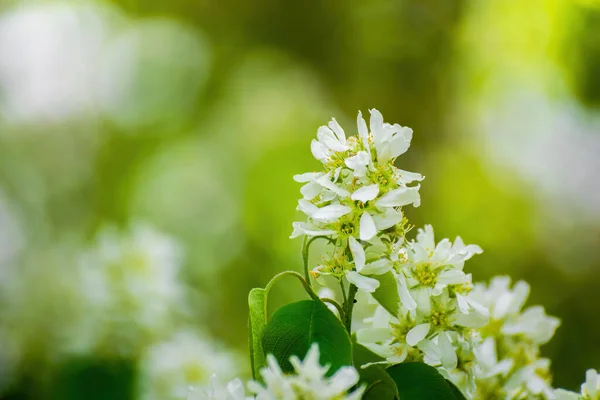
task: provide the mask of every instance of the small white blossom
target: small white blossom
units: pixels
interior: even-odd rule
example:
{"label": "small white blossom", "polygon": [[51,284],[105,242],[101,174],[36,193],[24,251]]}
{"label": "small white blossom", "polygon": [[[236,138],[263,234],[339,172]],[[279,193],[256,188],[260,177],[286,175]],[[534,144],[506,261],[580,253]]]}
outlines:
{"label": "small white blossom", "polygon": [[595,369],[590,369],[586,371],[586,381],[581,386],[581,390],[580,394],[564,390],[565,389],[556,389],[553,393],[553,399],[558,400],[600,400],[600,375]]}
{"label": "small white blossom", "polygon": [[255,397],[246,396],[245,393],[244,383],[238,378],[232,380],[225,385],[222,385],[215,373],[210,377],[210,388],[205,391],[193,387],[189,389],[190,391],[186,400],[251,400]]}
{"label": "small white blossom", "polygon": [[118,353],[129,353],[142,344],[142,339],[149,340],[160,336],[171,323],[175,313],[182,311],[182,284],[178,278],[182,258],[179,246],[173,239],[147,226],[138,224],[127,231],[120,232],[115,228],[109,228],[101,231],[95,245],[81,257],[78,267],[80,283],[80,296],[86,304],[87,312],[80,328],[88,334],[79,334],[76,346],[85,351],[95,347],[114,347],[114,343],[119,343]]}
{"label": "small white blossom", "polygon": [[[140,362],[142,398],[146,400],[172,400],[186,399],[190,386],[194,388],[194,392],[207,394],[214,393],[221,393],[218,389],[216,379],[210,379],[213,374],[231,379],[239,372],[236,357],[227,351],[220,349],[220,345],[206,337],[188,330],[184,330],[174,334],[169,340],[152,345],[141,358]],[[233,387],[237,385],[233,383],[229,386]],[[231,398],[237,400],[236,396]]]}
{"label": "small white blossom", "polygon": [[529,398],[526,396],[541,396],[549,399],[553,398],[550,382],[550,361],[540,357],[539,346],[547,342],[553,335],[560,322],[557,318],[546,315],[543,307],[535,306],[522,311],[530,290],[528,284],[522,281],[516,283],[511,290],[509,277],[495,277],[488,287],[484,284],[476,284],[471,294],[474,299],[490,310],[490,323],[479,330],[484,341],[473,349],[477,363],[474,368],[477,390],[477,398]]}
{"label": "small white blossom", "polygon": [[358,372],[352,367],[341,367],[332,377],[325,377],[330,366],[322,366],[319,361],[319,350],[317,344],[313,344],[302,362],[297,356],[291,356],[290,361],[295,370],[295,374],[284,374],[272,355],[267,355],[268,367],[262,369],[261,374],[265,382],[264,386],[256,382],[250,382],[248,386],[251,391],[256,394],[256,400],[298,400],[303,399],[326,400],[357,400],[361,398],[365,388],[360,388],[348,393],[351,388],[359,382]]}

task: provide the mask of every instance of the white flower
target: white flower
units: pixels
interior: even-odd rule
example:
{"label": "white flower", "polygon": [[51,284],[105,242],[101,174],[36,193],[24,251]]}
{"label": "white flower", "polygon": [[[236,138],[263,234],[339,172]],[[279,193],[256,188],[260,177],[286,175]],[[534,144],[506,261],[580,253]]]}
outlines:
{"label": "white flower", "polygon": [[178,277],[182,258],[179,246],[173,239],[147,226],[138,224],[128,230],[121,232],[114,228],[108,228],[100,232],[96,244],[82,255],[78,264],[79,296],[86,305],[87,312],[79,327],[88,333],[78,335],[74,345],[76,351],[89,351],[93,348],[110,348],[119,353],[128,353],[140,346],[141,338],[150,340],[161,335],[171,324],[172,320],[182,309],[182,285]]}
{"label": "white flower", "polygon": [[237,360],[234,355],[224,350],[220,350],[219,344],[190,330],[183,330],[175,334],[169,340],[152,345],[141,358],[140,362],[142,398],[149,400],[178,400],[186,397],[190,386],[194,387],[194,392],[210,393],[216,389],[210,379],[213,374],[230,379],[238,373]]}
{"label": "white flower", "polygon": [[510,397],[517,393],[521,396],[543,395],[547,398],[552,398],[549,375],[549,361],[539,357],[540,351],[539,346],[547,342],[553,335],[560,322],[557,318],[547,316],[542,307],[537,306],[521,311],[529,294],[529,285],[521,281],[516,283],[511,290],[509,277],[495,277],[488,287],[484,284],[476,284],[470,296],[489,309],[491,318],[488,325],[481,328],[480,332],[485,340],[475,348],[475,356],[478,363],[475,368],[476,382],[478,386],[478,395],[485,396],[491,393],[501,397]]}
{"label": "white flower", "polygon": [[501,334],[508,336],[515,336],[520,335],[532,341],[536,344],[541,345],[548,342],[560,324],[560,320],[554,317],[546,315],[543,307],[539,306],[530,307],[521,313],[521,310],[529,294],[529,285],[522,281],[517,282],[512,290],[509,287],[511,278],[505,277],[494,277],[488,289],[484,284],[476,284],[471,295],[476,301],[489,308],[493,324],[500,326]]}
{"label": "white flower", "polygon": [[[383,162],[393,159],[406,152],[409,148],[413,133],[412,129],[407,127],[403,127],[398,124],[391,125],[383,122],[383,117],[379,111],[375,109],[371,109],[370,127],[373,137],[373,141],[378,161]],[[364,121],[360,113],[358,122],[359,134],[362,138],[368,135]]]}
{"label": "white flower", "polygon": [[462,271],[465,261],[474,255],[482,252],[481,247],[474,245],[465,246],[461,239],[457,237],[453,245],[447,238],[435,244],[433,229],[430,225],[426,225],[424,229],[419,229],[416,240],[407,245],[403,254],[397,277],[399,286],[399,293],[403,306],[410,310],[418,309],[420,313],[429,314],[432,307],[431,300],[441,295],[446,288],[452,288],[457,302],[456,322],[460,325],[474,328],[486,324],[489,316],[487,309],[472,298],[467,295],[471,282],[471,277]]}
{"label": "white flower", "polygon": [[256,382],[250,382],[248,386],[251,391],[256,394],[256,400],[296,400],[303,399],[326,400],[356,400],[360,399],[364,391],[362,387],[350,393],[347,392],[360,381],[358,373],[353,367],[341,367],[332,377],[325,377],[330,366],[321,366],[319,359],[319,350],[317,344],[313,344],[302,362],[297,356],[291,356],[290,361],[295,370],[295,374],[284,374],[272,355],[267,355],[268,367],[261,370],[261,374],[265,382],[264,386]]}
{"label": "white flower", "polygon": [[504,386],[504,392],[513,399],[517,394],[521,395],[525,392],[535,395],[542,395],[546,398],[553,398],[553,390],[550,385],[547,378],[549,374],[550,364],[550,360],[543,358],[535,361],[535,362],[522,367],[513,373],[509,378]]}
{"label": "white flower", "polygon": [[412,129],[384,123],[381,114],[376,110],[371,110],[371,135],[359,111],[358,120],[358,138],[353,136],[347,139],[344,131],[335,119],[318,129],[317,137],[310,146],[314,156],[323,163],[325,171],[305,173],[294,176],[295,180],[304,184],[301,191],[303,197],[299,202],[298,207],[308,218],[308,228],[295,223],[292,237],[303,235],[314,236],[333,231],[324,235],[348,237],[353,236],[367,242],[375,237],[378,233],[393,226],[402,220],[402,214],[399,208],[410,203],[417,207],[420,203],[419,186],[409,187],[407,184],[424,179],[421,175],[396,168],[393,164],[395,158],[408,150],[412,136]]}
{"label": "white flower", "polygon": [[584,397],[596,400],[600,398],[600,376],[597,371],[593,369],[586,370],[586,379],[585,383],[581,387],[581,391]]}
{"label": "white flower", "polygon": [[554,395],[553,399],[558,400],[600,400],[600,375],[595,369],[590,369],[586,371],[586,381],[581,386],[581,394],[576,393],[564,390],[565,389],[558,389],[554,390],[553,395]]}
{"label": "white flower", "polygon": [[251,400],[255,397],[246,396],[243,382],[238,378],[232,380],[223,386],[215,374],[212,374],[210,381],[210,388],[206,391],[198,390],[195,388],[189,388],[190,392],[186,400]]}

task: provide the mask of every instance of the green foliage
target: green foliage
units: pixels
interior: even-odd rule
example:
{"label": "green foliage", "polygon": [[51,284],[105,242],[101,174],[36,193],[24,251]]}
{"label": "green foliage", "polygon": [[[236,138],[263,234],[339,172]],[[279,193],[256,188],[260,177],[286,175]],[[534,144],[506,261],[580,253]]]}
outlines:
{"label": "green foliage", "polygon": [[55,378],[51,389],[52,394],[47,398],[67,400],[77,400],[81,399],[98,400],[110,399],[115,400],[127,400],[135,398],[135,371],[133,363],[127,360],[100,360],[83,359],[63,365]]}
{"label": "green foliage", "polygon": [[460,400],[464,398],[460,392],[447,381],[444,378],[435,368],[423,363],[416,362],[398,364],[390,367],[386,370],[397,386],[401,400],[422,400],[426,399],[445,400]]}
{"label": "green foliage", "polygon": [[376,301],[390,313],[395,316],[399,314],[399,305],[400,301],[398,291],[398,286],[395,278],[392,272],[388,270],[387,274],[372,276],[372,278],[377,279],[380,283],[380,287],[372,294]]}
{"label": "green foliage", "polygon": [[290,356],[295,355],[303,359],[313,343],[319,344],[321,366],[329,363],[331,367],[328,373],[330,376],[343,366],[352,365],[352,351],[350,339],[348,334],[339,320],[320,300],[305,300],[286,305],[276,311],[264,329],[262,343],[265,354],[273,354],[284,372],[292,372],[293,368],[289,360]]}
{"label": "green foliage", "polygon": [[260,369],[266,365],[266,359],[261,340],[266,322],[266,301],[267,293],[265,289],[259,288],[255,288],[250,291],[248,299],[249,307],[249,337],[250,355],[253,378],[257,380],[260,379]]}
{"label": "green foliage", "polygon": [[380,365],[371,365],[366,368],[361,368],[362,365],[385,360],[353,340],[353,359],[355,367],[360,375],[361,383],[366,384],[367,388],[362,400],[395,399],[399,397],[397,388],[394,382],[386,372],[384,366]]}

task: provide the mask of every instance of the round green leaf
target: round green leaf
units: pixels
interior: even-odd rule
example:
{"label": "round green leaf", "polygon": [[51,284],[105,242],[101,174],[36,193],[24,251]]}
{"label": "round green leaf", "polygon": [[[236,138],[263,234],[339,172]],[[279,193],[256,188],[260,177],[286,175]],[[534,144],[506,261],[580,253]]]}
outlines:
{"label": "round green leaf", "polygon": [[276,311],[264,329],[262,342],[264,354],[273,354],[284,372],[292,372],[293,368],[289,360],[290,356],[295,355],[303,360],[312,343],[318,343],[320,352],[320,361],[321,365],[330,364],[329,376],[334,373],[342,366],[352,365],[352,354],[350,338],[340,321],[320,300],[305,300],[286,305]]}
{"label": "round green leaf", "polygon": [[439,372],[435,368],[423,363],[414,362],[412,363],[403,363],[392,366],[386,370],[396,384],[401,400],[424,400],[428,399],[443,400],[457,400],[459,399],[449,384]]}

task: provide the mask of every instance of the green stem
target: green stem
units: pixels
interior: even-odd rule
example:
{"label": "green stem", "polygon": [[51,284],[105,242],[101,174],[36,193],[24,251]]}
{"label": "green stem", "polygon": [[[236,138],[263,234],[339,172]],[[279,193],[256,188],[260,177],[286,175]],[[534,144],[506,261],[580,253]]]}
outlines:
{"label": "green stem", "polygon": [[345,308],[347,301],[347,297],[344,283],[343,278],[340,278],[340,286],[343,298],[343,304],[344,308]]}
{"label": "green stem", "polygon": [[309,239],[308,240],[308,236],[304,236],[302,251],[304,278],[310,287],[312,288],[312,283],[310,277],[308,265],[309,263],[309,249],[312,242],[318,239],[325,239],[332,243],[332,239],[326,236],[315,236]]}
{"label": "green stem", "polygon": [[344,305],[344,324],[349,335],[351,335],[351,331],[352,315],[354,304],[356,294],[358,289],[356,285],[350,284],[347,298]]}
{"label": "green stem", "polygon": [[331,304],[338,310],[341,319],[342,317],[343,319],[344,311],[341,305],[336,301],[332,299],[328,298],[321,298],[321,301]]}
{"label": "green stem", "polygon": [[308,282],[309,286],[313,286],[311,284],[308,266],[309,248],[308,236],[304,236],[302,248],[303,269],[304,273],[304,277],[307,282]]}
{"label": "green stem", "polygon": [[297,272],[293,271],[284,271],[274,276],[266,286],[265,289],[267,295],[272,287],[278,280],[287,275],[292,276],[298,279],[303,284],[304,288],[311,298],[315,300],[319,298],[317,294],[315,293],[302,275]]}

